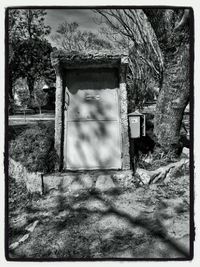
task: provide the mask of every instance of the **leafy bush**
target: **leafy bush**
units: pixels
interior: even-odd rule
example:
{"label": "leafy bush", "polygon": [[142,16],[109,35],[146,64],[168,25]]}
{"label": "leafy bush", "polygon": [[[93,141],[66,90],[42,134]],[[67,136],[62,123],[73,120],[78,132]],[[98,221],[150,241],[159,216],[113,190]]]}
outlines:
{"label": "leafy bush", "polygon": [[30,128],[30,125],[26,124],[22,124],[18,125],[10,125],[8,126],[8,130],[7,135],[9,143],[12,140],[16,139],[20,134],[21,133],[27,129]]}
{"label": "leafy bush", "polygon": [[28,193],[24,180],[23,182],[22,180],[17,182],[14,178],[10,177],[8,177],[9,190],[8,191],[9,194],[8,199],[9,211],[15,211],[18,209],[19,209],[23,208],[27,206],[30,200],[30,193]]}
{"label": "leafy bush", "polygon": [[38,123],[38,125],[35,125],[19,134],[15,139],[10,142],[9,150],[9,154],[14,160],[18,161],[24,165],[28,170],[33,172],[38,171],[45,172],[49,172],[53,171],[56,165],[58,158],[56,152],[54,148],[54,129],[51,124],[46,124]]}

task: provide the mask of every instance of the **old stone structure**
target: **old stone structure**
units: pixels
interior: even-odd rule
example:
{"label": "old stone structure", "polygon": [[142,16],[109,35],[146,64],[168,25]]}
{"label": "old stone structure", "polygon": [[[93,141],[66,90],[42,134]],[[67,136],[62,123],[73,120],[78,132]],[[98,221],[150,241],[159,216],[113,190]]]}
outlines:
{"label": "old stone structure", "polygon": [[130,170],[129,142],[128,131],[127,106],[126,75],[126,71],[128,60],[126,55],[120,55],[104,53],[93,54],[67,53],[63,51],[54,51],[51,56],[52,64],[56,71],[56,105],[55,128],[55,147],[60,159],[60,170],[114,169]]}

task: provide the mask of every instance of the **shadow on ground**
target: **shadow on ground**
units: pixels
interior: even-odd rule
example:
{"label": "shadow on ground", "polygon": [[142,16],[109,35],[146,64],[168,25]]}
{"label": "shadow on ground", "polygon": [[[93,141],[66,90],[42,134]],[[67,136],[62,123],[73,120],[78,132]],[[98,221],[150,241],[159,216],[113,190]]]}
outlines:
{"label": "shadow on ground", "polygon": [[[39,199],[32,200],[25,210],[27,224],[39,220],[38,225],[28,239],[14,250],[10,251],[10,258],[48,259],[51,258],[78,259],[85,258],[89,259],[108,258],[142,258],[185,258],[189,257],[189,175],[184,175],[170,181],[166,184],[158,184],[137,187],[136,185],[131,189],[125,191],[118,188],[104,192],[99,191],[94,188],[90,190],[81,190],[72,193],[63,191],[61,184],[59,190],[55,190]],[[22,233],[20,231],[19,236],[15,235],[9,242],[14,242]]]}

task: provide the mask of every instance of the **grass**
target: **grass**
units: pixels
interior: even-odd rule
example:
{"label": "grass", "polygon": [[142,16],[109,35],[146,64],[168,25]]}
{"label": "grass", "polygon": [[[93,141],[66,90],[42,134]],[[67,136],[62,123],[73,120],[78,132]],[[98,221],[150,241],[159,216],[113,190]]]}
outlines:
{"label": "grass", "polygon": [[13,126],[9,128],[9,156],[15,160],[19,162],[31,172],[41,171],[42,172],[51,172],[55,169],[57,162],[58,158],[56,152],[54,148],[54,123],[50,122],[41,123],[41,122],[34,125],[24,126]]}

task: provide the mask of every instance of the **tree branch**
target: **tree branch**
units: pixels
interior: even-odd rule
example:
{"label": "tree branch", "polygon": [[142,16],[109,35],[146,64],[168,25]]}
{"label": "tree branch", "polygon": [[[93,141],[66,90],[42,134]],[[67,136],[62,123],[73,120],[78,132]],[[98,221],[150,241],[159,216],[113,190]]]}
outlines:
{"label": "tree branch", "polygon": [[188,20],[190,15],[190,10],[189,9],[185,9],[182,17],[179,23],[178,24],[174,29],[174,31],[179,31],[184,27]]}

